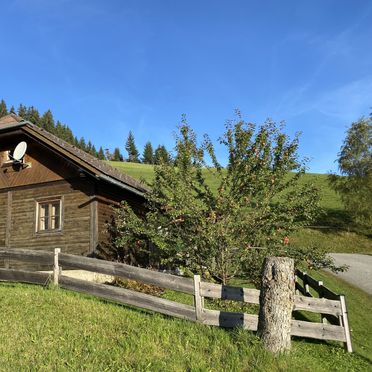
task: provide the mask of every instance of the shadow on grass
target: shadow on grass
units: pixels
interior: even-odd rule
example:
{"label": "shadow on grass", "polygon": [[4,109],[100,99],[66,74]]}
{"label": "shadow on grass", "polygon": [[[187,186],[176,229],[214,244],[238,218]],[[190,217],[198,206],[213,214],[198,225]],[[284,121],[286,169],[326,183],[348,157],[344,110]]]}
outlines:
{"label": "shadow on grass", "polygon": [[366,236],[368,238],[372,238],[372,234],[370,230],[355,223],[351,214],[347,211],[343,209],[333,209],[325,209],[325,211],[314,223],[315,226],[320,226],[323,233],[333,232],[336,230],[348,232],[352,232],[358,234]]}

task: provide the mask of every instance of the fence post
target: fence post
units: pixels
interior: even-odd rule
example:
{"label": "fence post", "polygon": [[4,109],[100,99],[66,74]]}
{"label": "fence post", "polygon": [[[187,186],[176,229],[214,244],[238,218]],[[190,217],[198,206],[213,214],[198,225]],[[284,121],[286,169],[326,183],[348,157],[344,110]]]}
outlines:
{"label": "fence post", "polygon": [[[324,298],[323,287],[323,281],[318,281],[318,285],[319,287],[318,292],[319,298]],[[319,314],[321,315],[321,321],[323,324],[327,324],[327,320],[325,314],[321,314],[323,313]]]}
{"label": "fence post", "polygon": [[310,287],[308,283],[307,277],[307,273],[305,271],[303,277],[303,282],[304,286],[305,296],[309,297],[313,297],[312,296],[310,292]]}
{"label": "fence post", "polygon": [[55,286],[58,286],[59,280],[60,271],[58,259],[58,256],[61,250],[60,248],[55,248],[54,251],[54,258],[53,275],[53,282]]}
{"label": "fence post", "polygon": [[200,279],[200,275],[194,275],[194,303],[195,307],[196,319],[198,321],[202,321],[203,319],[203,298],[200,293],[200,283],[201,283]]}
{"label": "fence post", "polygon": [[346,341],[346,347],[347,351],[351,353],[352,351],[352,345],[351,341],[350,330],[348,320],[348,315],[346,306],[345,297],[344,295],[340,295],[341,308],[343,324],[342,324],[344,328]]}
{"label": "fence post", "polygon": [[291,329],[292,311],[294,306],[295,292],[294,263],[293,259],[285,257],[266,257],[264,263],[261,282],[260,301],[260,306],[258,324],[258,334],[261,338],[265,348],[274,353],[280,353],[290,350],[291,346]]}

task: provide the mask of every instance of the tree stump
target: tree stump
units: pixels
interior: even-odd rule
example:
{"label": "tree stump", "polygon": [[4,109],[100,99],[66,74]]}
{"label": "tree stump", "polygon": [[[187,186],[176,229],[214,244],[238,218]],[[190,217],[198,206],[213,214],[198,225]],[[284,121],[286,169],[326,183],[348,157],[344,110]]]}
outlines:
{"label": "tree stump", "polygon": [[294,260],[286,257],[267,257],[264,262],[261,282],[260,301],[260,306],[258,326],[258,334],[261,338],[265,348],[274,353],[282,353],[290,350],[291,346],[291,324],[292,312],[294,305],[295,288],[294,267]]}

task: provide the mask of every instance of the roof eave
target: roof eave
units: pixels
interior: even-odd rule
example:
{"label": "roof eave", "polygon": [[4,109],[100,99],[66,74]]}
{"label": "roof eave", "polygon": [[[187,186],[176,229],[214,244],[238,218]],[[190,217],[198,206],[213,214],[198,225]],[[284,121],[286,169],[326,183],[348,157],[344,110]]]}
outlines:
{"label": "roof eave", "polygon": [[117,186],[121,188],[131,192],[139,196],[144,198],[145,192],[137,189],[124,183],[120,182],[109,176],[102,174],[97,176],[99,177],[98,178],[105,181]]}

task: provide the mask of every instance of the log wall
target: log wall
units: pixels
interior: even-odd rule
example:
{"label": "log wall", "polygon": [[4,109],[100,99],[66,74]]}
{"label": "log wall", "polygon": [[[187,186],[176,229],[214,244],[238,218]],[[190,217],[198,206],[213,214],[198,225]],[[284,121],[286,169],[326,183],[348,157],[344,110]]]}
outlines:
{"label": "log wall", "polygon": [[[0,215],[0,239],[5,243],[2,245],[12,249],[20,249],[25,248],[39,250],[52,250],[56,247],[61,247],[63,251],[78,255],[82,254],[85,255],[91,253],[91,219],[90,194],[91,186],[87,180],[76,180],[71,182],[63,181],[15,188],[10,191],[12,196],[10,210],[8,206]],[[47,197],[58,197],[62,198],[62,227],[60,231],[40,232],[36,232],[36,211],[37,201]],[[4,220],[7,221],[7,214],[11,213],[9,233],[8,239],[2,237],[7,231],[7,227],[3,228]],[[0,191],[0,202],[7,203],[9,191]]]}

